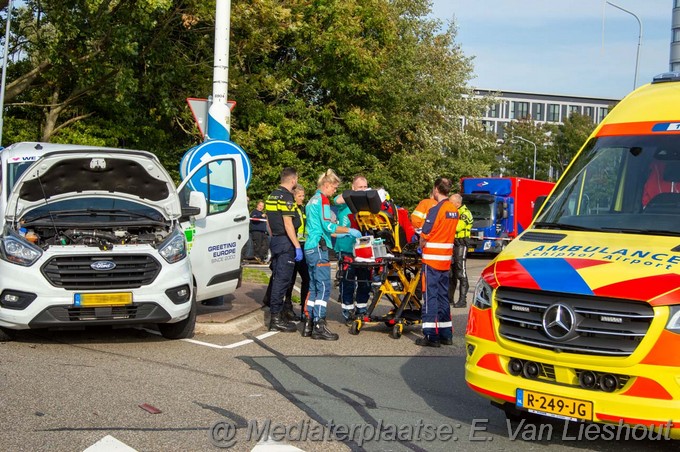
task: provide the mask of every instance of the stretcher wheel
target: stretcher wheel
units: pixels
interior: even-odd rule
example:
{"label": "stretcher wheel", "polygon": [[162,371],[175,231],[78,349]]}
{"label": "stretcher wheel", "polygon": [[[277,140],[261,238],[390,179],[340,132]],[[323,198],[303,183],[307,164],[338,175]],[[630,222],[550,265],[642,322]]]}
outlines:
{"label": "stretcher wheel", "polygon": [[402,336],[403,330],[403,324],[399,323],[398,323],[394,325],[392,329],[391,336],[394,339],[398,339]]}
{"label": "stretcher wheel", "polygon": [[355,319],[352,323],[349,330],[350,334],[354,335],[358,335],[360,331],[362,326],[362,321],[359,319]]}

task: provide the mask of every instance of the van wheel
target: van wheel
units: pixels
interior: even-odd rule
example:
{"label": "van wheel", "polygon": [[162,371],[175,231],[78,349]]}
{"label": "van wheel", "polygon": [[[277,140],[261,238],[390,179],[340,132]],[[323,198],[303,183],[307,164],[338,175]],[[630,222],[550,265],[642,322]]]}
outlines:
{"label": "van wheel", "polygon": [[12,341],[16,338],[17,332],[17,331],[2,327],[0,327],[0,342],[5,342]]}
{"label": "van wheel", "polygon": [[167,339],[184,339],[193,337],[194,333],[196,318],[196,303],[194,297],[191,302],[191,309],[188,317],[181,321],[174,323],[168,323],[158,324],[158,327],[163,337]]}

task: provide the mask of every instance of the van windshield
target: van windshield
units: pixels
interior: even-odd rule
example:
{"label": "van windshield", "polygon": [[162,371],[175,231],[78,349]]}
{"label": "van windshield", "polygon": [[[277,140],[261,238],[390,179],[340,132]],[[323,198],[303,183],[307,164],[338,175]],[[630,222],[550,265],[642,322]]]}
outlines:
{"label": "van windshield", "polygon": [[573,163],[556,188],[535,223],[535,228],[592,230],[606,232],[623,232],[650,233],[666,235],[680,235],[680,138],[675,134],[603,137],[592,139]]}

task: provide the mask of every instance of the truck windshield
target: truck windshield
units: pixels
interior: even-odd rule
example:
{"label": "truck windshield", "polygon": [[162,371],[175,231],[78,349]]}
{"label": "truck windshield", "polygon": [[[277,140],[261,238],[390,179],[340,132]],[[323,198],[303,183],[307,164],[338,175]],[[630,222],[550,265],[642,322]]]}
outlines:
{"label": "truck windshield", "polygon": [[493,223],[493,211],[494,203],[490,202],[467,202],[466,205],[470,211],[472,215],[473,219],[473,228],[485,228],[491,226]]}
{"label": "truck windshield", "polygon": [[626,232],[680,235],[680,138],[676,135],[670,134],[603,137],[591,140],[564,175],[534,225],[538,228],[591,230],[606,232]]}

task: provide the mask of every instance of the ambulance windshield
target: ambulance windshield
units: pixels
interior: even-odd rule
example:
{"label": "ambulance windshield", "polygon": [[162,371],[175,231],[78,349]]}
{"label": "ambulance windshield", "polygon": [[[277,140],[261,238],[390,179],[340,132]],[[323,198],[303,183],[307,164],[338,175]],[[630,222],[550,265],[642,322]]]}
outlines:
{"label": "ambulance windshield", "polygon": [[593,230],[607,232],[642,232],[667,235],[680,235],[680,136],[672,134],[603,137],[591,140],[583,151],[572,164],[559,183],[535,224],[536,228]]}

